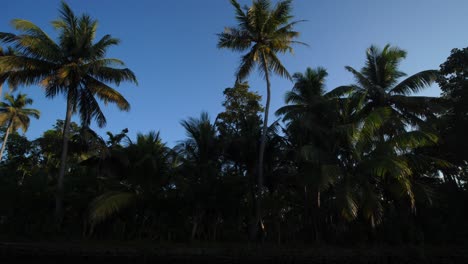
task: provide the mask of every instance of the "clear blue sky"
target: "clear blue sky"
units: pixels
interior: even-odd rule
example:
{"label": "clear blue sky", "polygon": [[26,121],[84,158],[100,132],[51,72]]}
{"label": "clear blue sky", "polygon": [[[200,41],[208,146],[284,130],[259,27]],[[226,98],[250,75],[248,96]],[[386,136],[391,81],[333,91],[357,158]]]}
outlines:
{"label": "clear blue sky", "polygon": [[[185,138],[185,132],[178,122],[190,116],[199,116],[201,111],[207,111],[213,120],[222,109],[222,89],[232,86],[240,54],[216,48],[217,39],[216,34],[222,31],[224,27],[235,25],[233,9],[227,0],[128,1],[118,0],[67,0],[77,15],[85,12],[99,20],[98,36],[110,34],[121,39],[121,44],[111,49],[108,56],[123,59],[136,74],[139,81],[138,87],[126,83],[117,88],[130,101],[132,108],[129,113],[119,112],[113,105],[103,108],[109,123],[104,129],[95,129],[102,135],[107,131],[117,132],[127,127],[132,138],[139,132],[159,130],[164,140],[171,145]],[[296,28],[302,34],[300,39],[311,47],[296,47],[294,55],[288,55],[281,58],[291,73],[303,71],[308,67],[324,66],[330,74],[327,83],[328,89],[353,82],[351,75],[344,70],[344,66],[349,65],[359,69],[363,66],[366,48],[373,44],[384,46],[387,42],[398,46],[408,51],[408,56],[400,68],[409,74],[428,69],[437,69],[449,54],[452,48],[468,47],[468,0],[352,0],[295,0],[293,13],[296,18],[308,20]],[[34,22],[50,34],[54,35],[49,22],[58,16],[59,1],[14,0],[1,2],[0,31],[11,32],[10,21],[14,18],[23,18]],[[35,100],[34,107],[41,110],[42,116],[39,121],[33,120],[27,134],[28,138],[36,138],[53,125],[56,119],[63,119],[65,114],[65,101],[61,98],[47,100],[40,87],[28,87],[20,90],[27,93]],[[286,80],[272,78],[272,112],[283,105],[284,92],[292,88],[292,83]],[[254,72],[249,79],[252,89],[264,94],[265,86],[263,80]],[[432,87],[423,94],[437,96],[440,92],[437,87]],[[240,0],[241,4],[251,4],[251,0]]]}

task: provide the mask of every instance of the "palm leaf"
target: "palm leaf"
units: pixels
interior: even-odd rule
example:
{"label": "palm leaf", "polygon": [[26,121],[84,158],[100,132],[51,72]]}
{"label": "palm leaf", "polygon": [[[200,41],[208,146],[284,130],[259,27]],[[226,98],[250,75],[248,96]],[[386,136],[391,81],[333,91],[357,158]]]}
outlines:
{"label": "palm leaf", "polygon": [[92,225],[98,224],[106,220],[125,209],[132,205],[136,200],[136,196],[134,193],[124,192],[109,192],[97,197],[91,202],[89,210],[89,220]]}
{"label": "palm leaf", "polygon": [[389,91],[393,94],[397,94],[408,95],[412,93],[416,93],[429,86],[438,79],[439,74],[437,70],[427,70],[415,74],[407,78],[398,84],[393,88]]}

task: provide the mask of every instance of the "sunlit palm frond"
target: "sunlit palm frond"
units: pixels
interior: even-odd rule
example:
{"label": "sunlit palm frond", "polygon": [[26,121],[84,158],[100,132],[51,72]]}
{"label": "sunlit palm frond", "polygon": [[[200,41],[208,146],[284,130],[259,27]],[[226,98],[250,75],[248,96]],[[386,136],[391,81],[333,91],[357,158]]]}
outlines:
{"label": "sunlit palm frond", "polygon": [[90,94],[97,96],[101,100],[106,104],[109,103],[113,103],[117,105],[121,110],[128,111],[130,110],[130,104],[119,92],[102,82],[92,78],[86,78],[85,80],[86,86],[89,90]]}

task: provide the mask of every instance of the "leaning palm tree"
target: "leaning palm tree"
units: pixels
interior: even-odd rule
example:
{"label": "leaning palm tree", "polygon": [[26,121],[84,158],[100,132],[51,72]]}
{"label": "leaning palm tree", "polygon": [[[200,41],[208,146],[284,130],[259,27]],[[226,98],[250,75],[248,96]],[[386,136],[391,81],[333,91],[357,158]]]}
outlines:
{"label": "leaning palm tree", "polygon": [[280,1],[273,9],[269,0],[254,0],[252,6],[242,8],[236,0],[231,0],[231,4],[235,7],[238,24],[237,27],[226,27],[223,33],[218,34],[219,37],[218,48],[226,48],[241,52],[248,51],[241,59],[241,64],[238,69],[236,75],[238,80],[245,79],[256,66],[265,79],[267,86],[267,93],[262,134],[259,153],[258,180],[258,184],[260,189],[264,186],[263,171],[263,161],[266,139],[271,92],[270,76],[271,72],[285,78],[292,79],[289,73],[277,56],[278,53],[285,53],[293,51],[291,45],[297,43],[303,43],[293,40],[299,36],[299,33],[293,30],[294,26],[300,21],[295,21],[291,22],[291,6],[292,0]]}
{"label": "leaning palm tree", "polygon": [[125,65],[121,60],[105,57],[108,48],[118,44],[119,40],[107,35],[103,36],[100,40],[95,41],[97,26],[97,21],[86,15],[76,16],[67,4],[62,2],[60,18],[52,22],[53,27],[58,31],[58,42],[54,42],[44,31],[30,21],[19,19],[12,20],[12,26],[22,34],[17,35],[10,33],[0,33],[0,40],[11,45],[19,54],[0,58],[0,67],[9,72],[8,82],[11,87],[17,87],[21,85],[29,85],[38,84],[45,88],[46,97],[53,98],[60,94],[64,94],[67,101],[65,123],[63,129],[63,142],[57,188],[56,209],[57,223],[61,223],[63,216],[64,179],[68,149],[70,120],[73,114],[78,113],[85,127],[94,119],[101,128],[106,124],[106,120],[96,98],[98,98],[105,103],[115,103],[120,110],[128,111],[130,106],[126,99],[118,92],[106,84],[114,82],[117,86],[123,81],[130,81],[136,83],[136,78],[133,72],[126,68],[121,68]]}
{"label": "leaning palm tree", "polygon": [[9,94],[5,94],[5,101],[0,103],[0,122],[2,125],[6,125],[6,129],[2,146],[0,152],[0,162],[2,159],[3,155],[9,135],[13,131],[15,131],[21,128],[23,132],[26,132],[29,126],[30,122],[30,116],[31,116],[37,119],[40,117],[40,112],[35,109],[24,108],[28,105],[32,104],[33,100],[25,95],[20,93],[15,97]]}

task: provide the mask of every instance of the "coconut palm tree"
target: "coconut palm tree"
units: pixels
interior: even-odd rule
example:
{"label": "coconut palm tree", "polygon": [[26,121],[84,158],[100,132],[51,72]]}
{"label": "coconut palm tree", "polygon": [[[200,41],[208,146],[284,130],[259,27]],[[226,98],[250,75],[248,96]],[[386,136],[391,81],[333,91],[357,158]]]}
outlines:
{"label": "coconut palm tree", "polygon": [[333,98],[331,93],[325,93],[325,79],[328,74],[324,68],[319,67],[315,69],[309,68],[303,73],[296,73],[292,76],[295,81],[294,88],[286,93],[285,98],[286,105],[277,110],[276,114],[281,115],[286,123],[286,132],[291,151],[294,155],[297,166],[297,178],[301,180],[304,196],[304,210],[307,233],[314,233],[316,242],[319,238],[319,216],[321,201],[321,192],[325,190],[330,186],[334,179],[328,174],[322,172],[322,166],[329,163],[334,154],[333,149],[335,142],[333,141],[332,130],[333,121],[335,121],[334,111],[329,99]]}
{"label": "coconut palm tree", "polygon": [[432,97],[418,96],[409,96],[420,91],[432,84],[438,77],[438,70],[427,70],[419,72],[402,80],[399,79],[408,76],[402,72],[398,68],[401,62],[406,56],[406,52],[398,47],[393,47],[388,44],[382,49],[372,45],[368,50],[367,48],[365,65],[360,72],[349,66],[345,68],[353,74],[356,80],[357,84],[339,88],[350,88],[357,94],[361,94],[365,95],[366,103],[364,107],[364,112],[369,113],[376,109],[383,107],[388,107],[392,112],[392,122],[385,127],[392,126],[393,133],[404,132],[407,126],[424,126],[423,119],[428,116],[432,117],[437,107],[436,99]]}
{"label": "coconut palm tree", "polygon": [[17,35],[10,33],[0,33],[0,40],[13,46],[18,52],[17,55],[0,57],[0,67],[9,72],[8,83],[12,86],[40,84],[44,88],[47,98],[54,98],[60,94],[64,94],[67,101],[62,150],[57,188],[56,209],[57,223],[62,223],[63,211],[64,179],[68,149],[70,120],[73,114],[78,113],[84,126],[88,126],[94,119],[101,128],[106,124],[106,119],[98,103],[98,98],[105,103],[115,103],[120,110],[129,111],[130,105],[126,99],[118,92],[106,83],[113,83],[117,85],[124,81],[136,82],[136,78],[132,71],[126,68],[121,68],[125,65],[121,60],[105,57],[107,49],[118,44],[119,40],[107,35],[96,41],[97,21],[86,15],[76,16],[67,4],[62,2],[59,19],[52,22],[53,27],[58,31],[58,42],[54,41],[41,29],[30,21],[19,19],[12,20],[12,26],[22,34]]}
{"label": "coconut palm tree", "polygon": [[436,163],[443,164],[440,160],[418,153],[417,149],[435,145],[438,139],[435,134],[421,130],[403,131],[391,137],[382,138],[382,132],[387,133],[385,125],[394,120],[394,110],[390,107],[380,107],[368,112],[366,99],[367,93],[362,93],[359,97],[354,94],[338,103],[337,119],[334,134],[334,140],[339,146],[336,151],[336,156],[335,166],[329,166],[328,173],[332,173],[336,179],[334,186],[336,196],[334,200],[335,208],[339,209],[339,213],[345,220],[354,220],[360,216],[373,227],[380,223],[383,217],[385,204],[396,201],[407,202],[411,208],[415,207],[415,195],[416,171],[421,167]]}
{"label": "coconut palm tree", "polygon": [[199,118],[191,118],[181,121],[181,124],[184,128],[188,138],[182,142],[175,148],[178,152],[181,159],[180,173],[186,183],[191,188],[187,189],[192,201],[192,224],[191,239],[195,239],[202,225],[207,222],[207,213],[210,209],[214,211],[217,207],[217,202],[213,194],[215,192],[221,170],[219,159],[220,151],[220,147],[217,135],[216,127],[210,120],[208,113],[202,112]]}
{"label": "coconut palm tree", "polygon": [[[137,133],[137,138],[135,142],[129,141],[129,145],[119,150],[119,152],[111,151],[117,147],[114,145],[110,145],[110,154],[106,157],[100,157],[104,159],[101,166],[117,167],[121,170],[109,170],[107,174],[109,178],[113,178],[116,182],[112,189],[105,192],[93,200],[90,205],[89,218],[89,222],[91,226],[89,232],[92,233],[95,226],[100,223],[107,220],[127,208],[133,206],[139,205],[145,208],[151,208],[154,204],[155,198],[167,185],[171,175],[175,160],[173,151],[162,142],[159,132],[152,131],[146,134]],[[126,137],[126,131],[116,136]],[[155,210],[144,211],[149,214],[156,213]],[[122,153],[128,161],[123,163]],[[122,161],[120,165],[116,163],[117,160]],[[141,217],[151,217],[146,214]],[[110,140],[114,139],[110,136]]]}
{"label": "coconut palm tree", "polygon": [[292,44],[302,42],[294,41],[300,34],[292,29],[299,21],[291,21],[291,0],[280,1],[273,9],[270,0],[257,0],[253,1],[252,6],[242,8],[236,0],[231,0],[231,3],[235,9],[238,23],[237,27],[226,27],[223,33],[218,34],[219,37],[218,48],[226,48],[241,52],[246,51],[248,52],[242,57],[241,62],[236,74],[238,80],[243,80],[249,75],[256,66],[265,79],[267,86],[267,96],[266,100],[262,135],[259,153],[258,182],[259,187],[262,188],[264,184],[263,173],[263,160],[268,124],[268,120],[271,92],[270,74],[273,73],[285,78],[292,79],[289,73],[277,56],[278,53],[283,53],[292,52]]}
{"label": "coconut palm tree", "polygon": [[296,73],[292,76],[295,82],[293,89],[285,94],[285,101],[286,105],[277,110],[276,115],[283,116],[283,121],[288,121],[290,122],[297,119],[302,119],[302,125],[307,126],[308,129],[317,131],[319,129],[314,122],[315,121],[323,122],[326,118],[326,115],[331,113],[326,109],[329,99],[336,98],[335,91],[325,93],[325,79],[328,75],[326,69],[319,67],[315,69],[309,68],[308,67],[304,73]]}
{"label": "coconut palm tree", "polygon": [[[272,7],[270,0],[254,0],[251,7],[245,6],[243,9],[236,0],[230,0],[236,12],[237,27],[229,27],[225,28],[224,32],[219,34],[218,48],[227,48],[235,51],[244,52],[248,52],[242,56],[241,63],[236,73],[237,80],[240,81],[246,78],[256,66],[266,81],[267,94],[265,108],[261,140],[259,148],[258,167],[258,196],[260,199],[264,190],[264,158],[265,146],[267,138],[268,121],[271,93],[270,75],[273,73],[291,80],[291,76],[278,57],[277,53],[291,53],[293,44],[298,43],[305,44],[294,40],[299,36],[299,32],[294,31],[294,26],[300,21],[292,21],[291,8],[292,0],[279,1],[276,6]],[[263,227],[261,220],[261,213],[257,212],[260,218],[256,221]],[[262,206],[258,206],[259,210]]]}
{"label": "coconut palm tree", "polygon": [[8,137],[11,132],[21,128],[24,133],[26,132],[29,126],[30,122],[30,116],[31,116],[37,119],[40,117],[40,112],[35,109],[24,108],[28,105],[33,104],[33,100],[27,97],[27,95],[19,93],[16,97],[9,94],[5,94],[5,101],[0,103],[0,122],[2,125],[6,125],[6,129],[2,146],[0,152],[0,162],[2,159]]}

